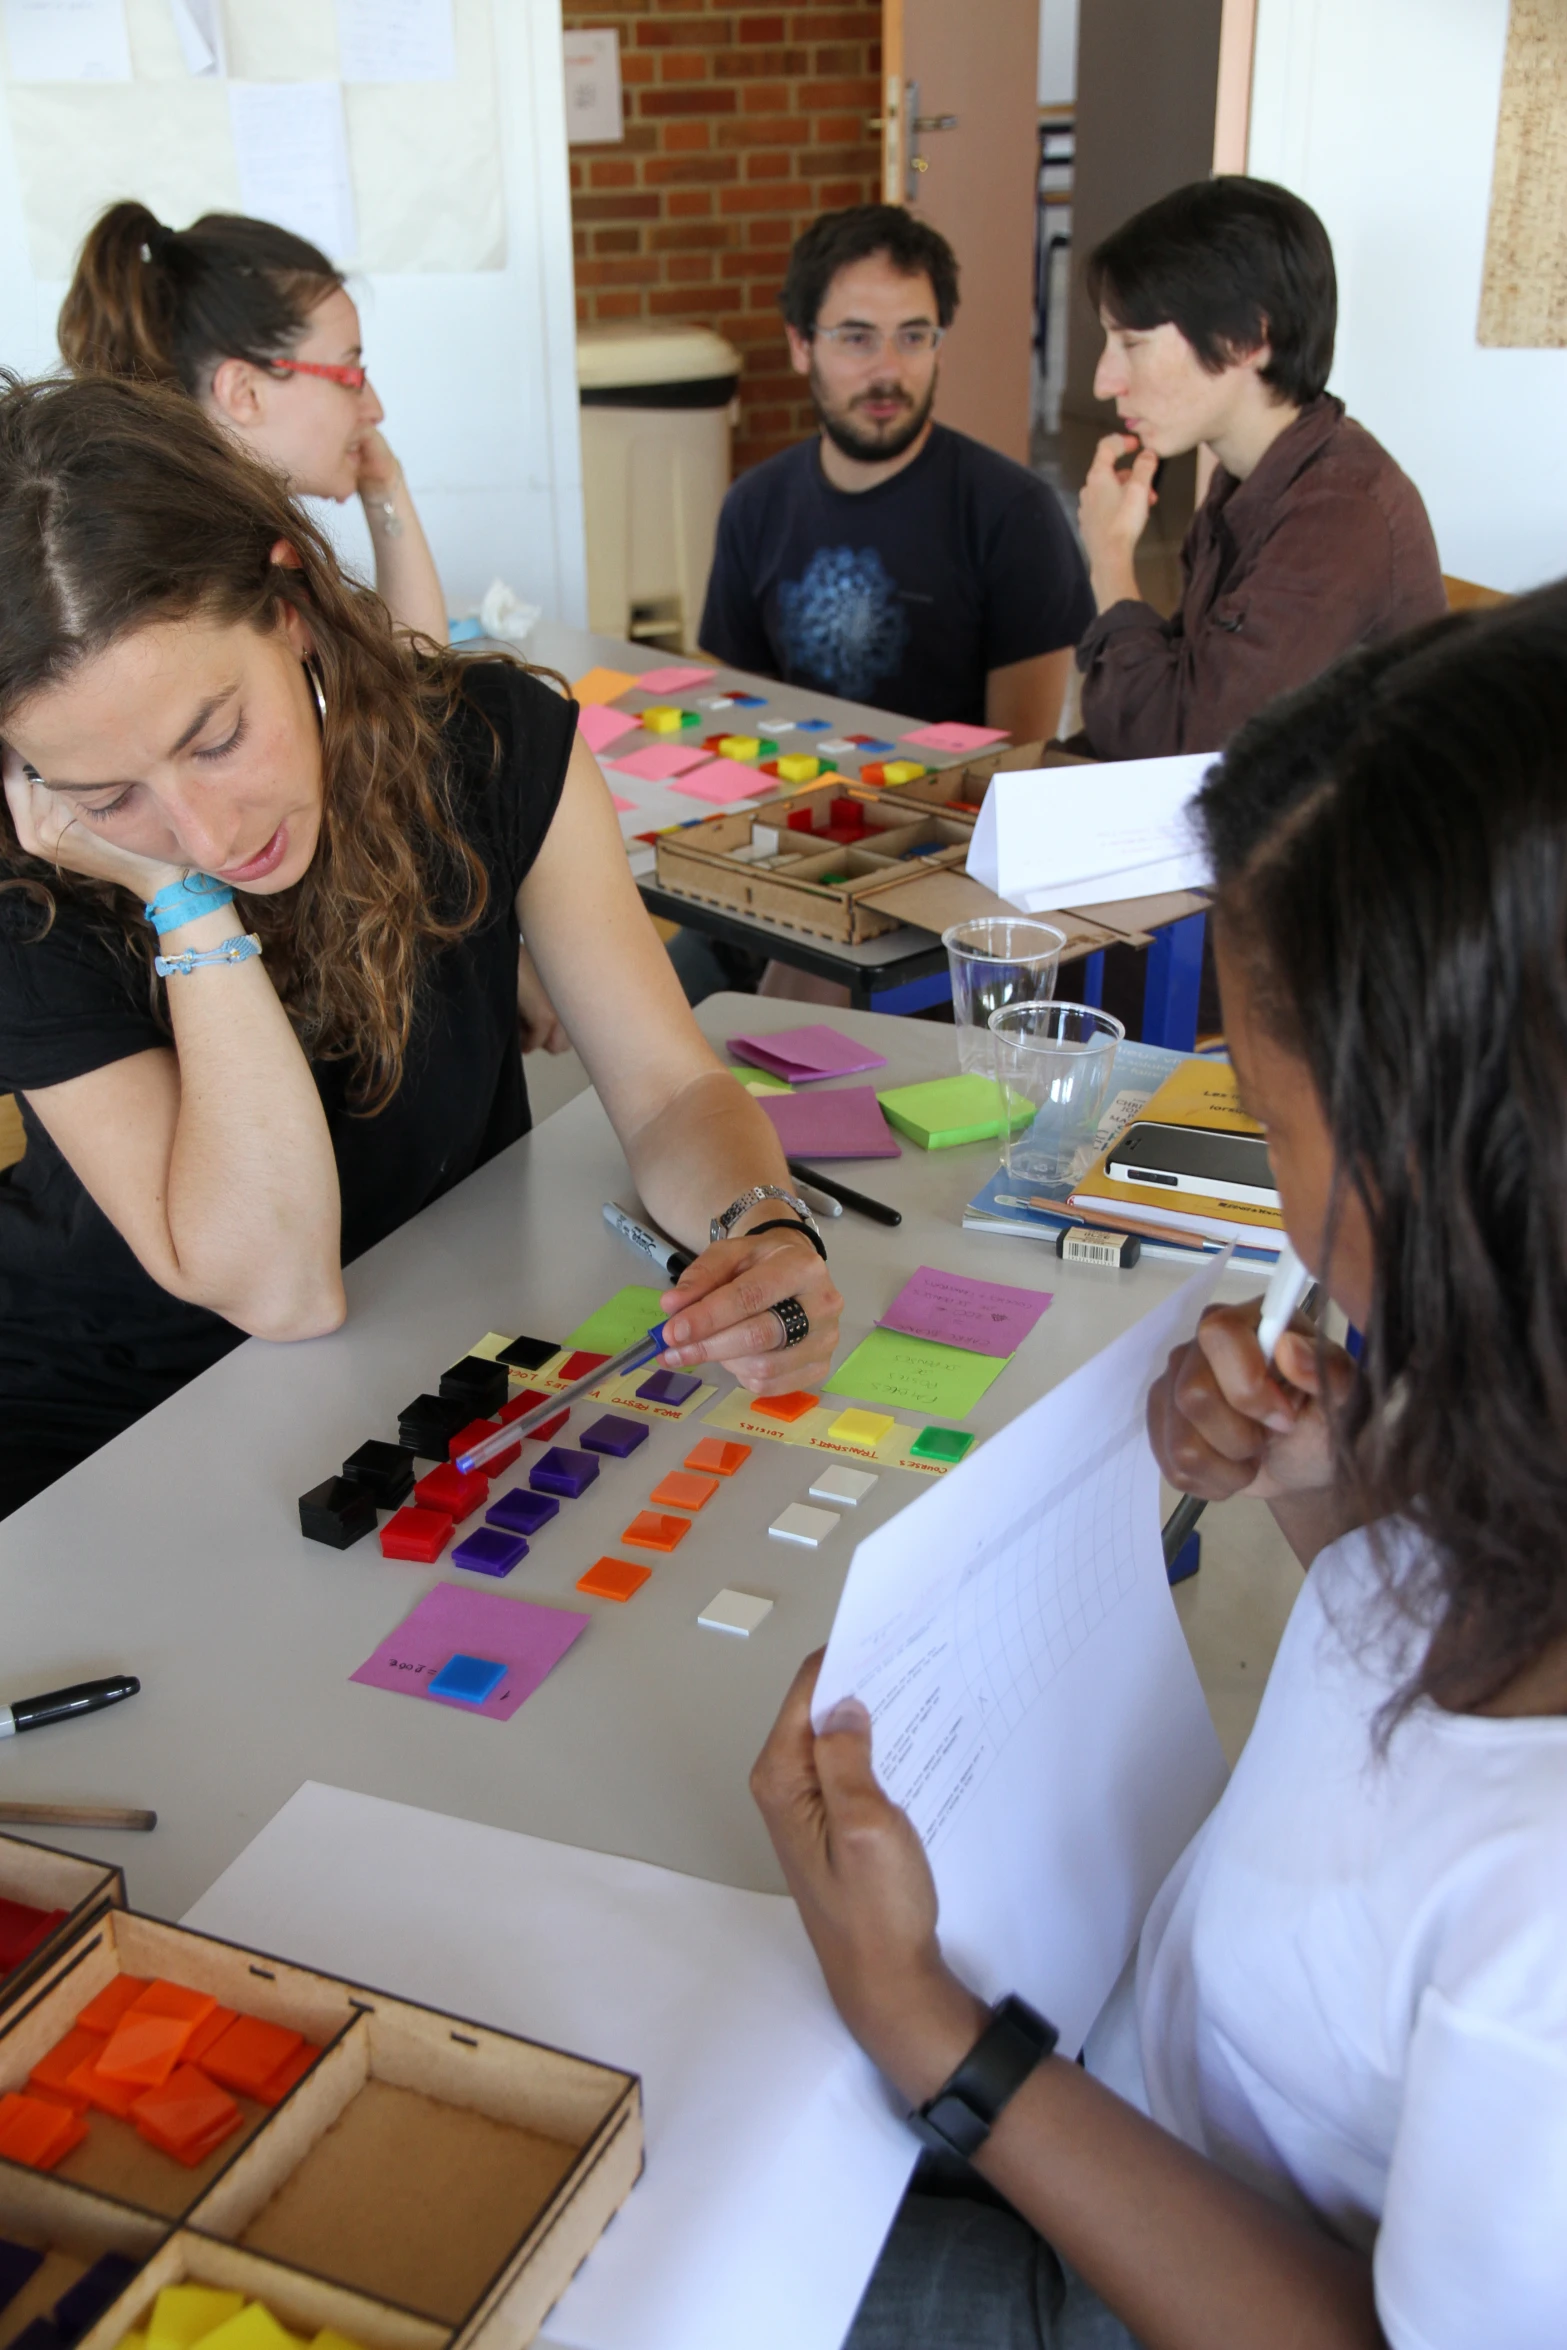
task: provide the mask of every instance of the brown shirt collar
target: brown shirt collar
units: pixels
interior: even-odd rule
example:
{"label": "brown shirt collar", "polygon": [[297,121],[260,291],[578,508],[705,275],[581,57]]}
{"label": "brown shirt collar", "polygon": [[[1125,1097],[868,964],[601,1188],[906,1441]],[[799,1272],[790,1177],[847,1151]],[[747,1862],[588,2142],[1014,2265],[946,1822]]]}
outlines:
{"label": "brown shirt collar", "polygon": [[1244,552],[1272,527],[1280,498],[1306,466],[1313,461],[1344,419],[1344,402],[1324,393],[1306,405],[1288,428],[1272,443],[1251,475],[1242,482],[1218,465],[1205,502],[1207,521],[1211,527],[1221,515],[1237,551]]}

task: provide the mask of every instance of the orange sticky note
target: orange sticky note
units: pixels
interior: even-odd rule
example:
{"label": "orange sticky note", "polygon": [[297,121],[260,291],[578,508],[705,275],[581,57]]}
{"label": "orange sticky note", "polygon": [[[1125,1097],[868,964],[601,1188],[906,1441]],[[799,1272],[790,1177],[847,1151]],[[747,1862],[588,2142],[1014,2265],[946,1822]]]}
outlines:
{"label": "orange sticky note", "polygon": [[717,1438],[706,1438],[699,1441],[685,1459],[685,1469],[726,1477],[734,1475],[750,1456],[751,1447],[745,1443],[727,1441]]}
{"label": "orange sticky note", "polygon": [[150,1985],[148,1980],[121,1973],[112,1979],[76,2016],[77,2025],[108,2036],[124,2013]]}
{"label": "orange sticky note", "polygon": [[719,1489],[721,1480],[717,1477],[694,1474],[683,1469],[668,1472],[649,1496],[651,1503],[683,1510],[698,1511]]}
{"label": "orange sticky note", "polygon": [[105,2036],[75,2025],[33,2068],[29,2078],[29,2086],[64,2099],[74,2107],[85,2108],[88,2102],[85,2094],[72,2084],[70,2076],[79,2065],[94,2065],[106,2044]]}
{"label": "orange sticky note", "polygon": [[235,2100],[193,2065],[180,2064],[165,2083],[140,2095],[130,2114],[139,2132],[163,2151],[192,2167],[240,2125],[243,2117]]}
{"label": "orange sticky note", "polygon": [[88,2127],[75,2112],[61,2105],[21,2093],[10,2093],[0,2098],[0,2155],[33,2168],[52,2170],[65,2154],[85,2139]]}
{"label": "orange sticky note", "polygon": [[300,2033],[242,2014],[207,2052],[202,2069],[213,2079],[239,2094],[256,2096],[278,2070],[304,2043]]}
{"label": "orange sticky note", "polygon": [[571,685],[572,697],[583,707],[609,702],[638,682],[634,674],[596,665]]}
{"label": "orange sticky note", "polygon": [[672,1552],[690,1529],[690,1519],[643,1510],[623,1532],[622,1540],[635,1546],[662,1552]]}
{"label": "orange sticky note", "polygon": [[748,1408],[754,1413],[792,1424],[818,1405],[819,1396],[801,1391],[793,1391],[782,1395],[752,1398]]}
{"label": "orange sticky note", "polygon": [[576,1588],[583,1592],[621,1602],[628,1601],[651,1576],[652,1570],[644,1566],[604,1556],[577,1581]]}

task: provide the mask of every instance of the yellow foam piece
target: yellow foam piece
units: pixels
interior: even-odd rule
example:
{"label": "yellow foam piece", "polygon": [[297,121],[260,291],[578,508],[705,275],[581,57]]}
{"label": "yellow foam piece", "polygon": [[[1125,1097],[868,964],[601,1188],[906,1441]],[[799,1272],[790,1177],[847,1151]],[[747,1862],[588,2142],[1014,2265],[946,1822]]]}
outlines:
{"label": "yellow foam piece", "polygon": [[148,2350],[188,2350],[240,2314],[246,2302],[243,2293],[191,2284],[178,2284],[160,2290],[145,2330]]}
{"label": "yellow foam piece", "polygon": [[146,2350],[147,2337],[145,2331],[133,2331],[121,2337],[117,2350]]}
{"label": "yellow foam piece", "polygon": [[302,2338],[285,2329],[261,2302],[251,2302],[235,2315],[202,2338],[203,2350],[208,2343],[215,2350],[304,2350]]}
{"label": "yellow foam piece", "polygon": [[311,2343],[310,2350],[361,2350],[361,2345],[331,2327],[327,2327],[318,2332]]}
{"label": "yellow foam piece", "polygon": [[780,756],[776,762],[777,772],[780,780],[798,784],[814,781],[821,771],[820,761],[814,756],[802,754],[786,754]]}
{"label": "yellow foam piece", "polygon": [[827,1432],[830,1436],[854,1443],[875,1444],[896,1424],[892,1415],[879,1414],[856,1408],[849,1408],[839,1414]]}
{"label": "yellow foam piece", "polygon": [[718,755],[727,759],[744,762],[754,762],[760,755],[761,737],[732,735],[723,737],[718,744]]}
{"label": "yellow foam piece", "polygon": [[638,723],[645,729],[660,735],[677,733],[681,730],[683,722],[683,711],[677,706],[654,705],[646,708],[638,714]]}
{"label": "yellow foam piece", "polygon": [[904,760],[897,760],[883,764],[883,775],[885,783],[892,786],[901,785],[924,777],[929,770],[919,762]]}

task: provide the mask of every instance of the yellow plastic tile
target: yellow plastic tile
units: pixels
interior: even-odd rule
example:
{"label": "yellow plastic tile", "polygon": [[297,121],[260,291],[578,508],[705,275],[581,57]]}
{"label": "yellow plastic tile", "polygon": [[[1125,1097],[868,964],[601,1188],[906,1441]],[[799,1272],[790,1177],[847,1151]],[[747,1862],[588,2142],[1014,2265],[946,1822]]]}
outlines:
{"label": "yellow plastic tile", "polygon": [[212,2350],[303,2350],[303,2340],[283,2326],[261,2302],[252,2302],[237,2314],[202,2338],[204,2346],[210,2344]]}
{"label": "yellow plastic tile", "polygon": [[831,1425],[827,1432],[830,1437],[858,1444],[873,1445],[896,1424],[892,1415],[874,1413],[861,1409],[852,1408],[844,1410]]}
{"label": "yellow plastic tile", "polygon": [[820,761],[815,757],[802,754],[786,754],[780,756],[775,764],[779,780],[795,783],[805,783],[815,780],[821,770]]}
{"label": "yellow plastic tile", "polygon": [[718,756],[732,760],[749,763],[758,760],[761,748],[761,737],[733,735],[722,737],[718,745]]}
{"label": "yellow plastic tile", "polygon": [[363,2350],[360,2344],[329,2326],[321,2330],[313,2339],[309,2350]]}
{"label": "yellow plastic tile", "polygon": [[928,772],[925,766],[917,761],[896,760],[883,764],[883,781],[890,786],[896,786],[920,779]]}
{"label": "yellow plastic tile", "polygon": [[243,2311],[245,2297],[239,2292],[188,2284],[165,2287],[158,2295],[147,2325],[147,2350],[187,2350]]}
{"label": "yellow plastic tile", "polygon": [[657,705],[646,708],[638,714],[638,722],[645,730],[661,735],[674,734],[680,732],[683,722],[683,712],[679,707]]}

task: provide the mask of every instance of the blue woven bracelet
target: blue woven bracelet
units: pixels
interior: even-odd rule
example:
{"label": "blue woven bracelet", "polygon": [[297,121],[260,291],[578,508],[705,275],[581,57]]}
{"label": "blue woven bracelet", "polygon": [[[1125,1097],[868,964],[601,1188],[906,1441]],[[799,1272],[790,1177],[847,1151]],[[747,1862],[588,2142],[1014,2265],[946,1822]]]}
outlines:
{"label": "blue woven bracelet", "polygon": [[165,886],[144,908],[146,916],[159,936],[204,914],[220,910],[233,902],[233,891],[223,882],[210,875],[192,872]]}
{"label": "blue woven bracelet", "polygon": [[157,976],[188,975],[200,968],[225,964],[237,964],[262,955],[262,945],[259,934],[236,934],[212,949],[203,950],[188,949],[171,957],[155,956],[154,966]]}

